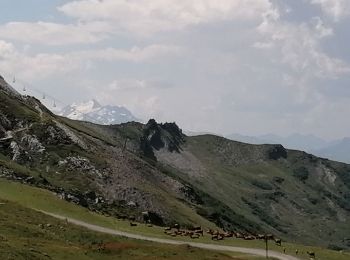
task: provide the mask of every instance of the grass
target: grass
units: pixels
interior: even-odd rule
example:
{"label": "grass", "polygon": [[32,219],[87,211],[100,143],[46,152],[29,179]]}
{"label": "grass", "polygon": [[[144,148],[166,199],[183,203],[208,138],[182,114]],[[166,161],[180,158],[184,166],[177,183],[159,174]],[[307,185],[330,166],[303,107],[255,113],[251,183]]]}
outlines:
{"label": "grass", "polygon": [[[298,151],[288,151],[288,158],[274,161],[266,159],[266,153],[271,146],[265,145],[256,146],[229,141],[219,137],[206,135],[188,138],[184,150],[190,152],[201,162],[204,170],[200,179],[190,178],[186,179],[192,186],[214,196],[216,200],[227,205],[231,209],[241,214],[249,221],[257,224],[262,228],[289,241],[298,241],[298,243],[332,248],[334,247],[349,248],[349,245],[342,240],[348,237],[350,230],[349,207],[349,188],[346,181],[349,175],[349,167],[330,161],[326,161]],[[337,177],[334,183],[327,181],[325,168],[334,173]],[[213,205],[214,209],[218,211],[219,209]],[[299,175],[295,176],[296,171]]]}
{"label": "grass", "polygon": [[[55,195],[48,191],[12,182],[6,180],[0,179],[0,199],[18,203],[21,207],[37,209],[81,220],[89,223],[119,230],[156,237],[163,237],[170,238],[163,233],[163,228],[159,227],[154,227],[150,228],[140,223],[137,227],[130,227],[129,222],[118,220],[113,218],[100,215],[93,213],[84,208],[75,205],[59,199]],[[317,247],[310,247],[286,243],[283,246],[287,249],[287,253],[294,254],[295,250],[297,249],[305,254],[298,255],[302,259],[308,259],[305,253],[306,251],[315,251],[319,259],[336,260],[345,260],[349,259],[350,255],[346,253],[342,253]],[[235,239],[229,239],[219,243],[225,245],[239,246],[251,248],[264,248],[264,243],[260,241],[247,241]],[[282,248],[271,244],[269,249],[276,251],[282,252]],[[213,243],[209,237],[206,236],[198,242]],[[186,240],[182,237],[177,239]],[[206,259],[204,258],[196,258],[199,259]]]}
{"label": "grass", "polygon": [[45,215],[41,213],[24,207],[12,202],[0,200],[0,253],[1,259],[31,260],[42,259],[58,259],[101,260],[118,259],[139,260],[143,259],[156,260],[160,259],[179,260],[201,259],[214,260],[254,259],[248,256],[239,254],[234,257],[233,254],[229,254],[197,249],[185,245],[181,246],[173,246],[135,240],[118,237],[92,232]]}

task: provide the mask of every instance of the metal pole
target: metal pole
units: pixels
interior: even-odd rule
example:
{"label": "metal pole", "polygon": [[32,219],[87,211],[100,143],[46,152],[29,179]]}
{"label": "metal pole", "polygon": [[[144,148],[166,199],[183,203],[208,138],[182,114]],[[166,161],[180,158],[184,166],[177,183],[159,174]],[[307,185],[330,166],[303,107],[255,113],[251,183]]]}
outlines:
{"label": "metal pole", "polygon": [[268,256],[268,240],[267,236],[265,236],[266,250],[266,259],[270,258]]}

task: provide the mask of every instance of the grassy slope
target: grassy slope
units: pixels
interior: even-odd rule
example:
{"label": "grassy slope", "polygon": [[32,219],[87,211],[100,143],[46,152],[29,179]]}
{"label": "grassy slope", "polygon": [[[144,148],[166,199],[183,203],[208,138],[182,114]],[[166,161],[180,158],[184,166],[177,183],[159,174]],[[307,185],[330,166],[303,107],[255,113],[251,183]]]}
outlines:
{"label": "grassy slope", "polygon": [[[16,220],[8,217],[3,217],[0,215],[1,222],[0,223],[4,228],[12,230],[11,226],[15,223],[18,224],[25,220],[20,216],[28,210],[24,208],[33,208],[67,216],[94,224],[125,231],[159,237],[163,237],[170,238],[163,234],[163,229],[159,227],[154,227],[150,228],[143,225],[131,228],[128,222],[118,220],[100,215],[95,214],[85,209],[61,200],[48,191],[0,179],[0,199],[15,202],[21,209],[22,214],[12,214],[10,215],[20,217]],[[343,254],[333,251],[315,247],[308,247],[292,244],[283,244],[287,249],[287,253],[294,252],[296,248],[301,252],[305,252],[312,249],[321,259],[336,260],[344,260],[349,259],[350,255]],[[257,248],[264,248],[264,243],[257,241],[247,241],[234,239],[230,239],[219,243],[221,244]],[[25,230],[32,229],[37,230],[37,223],[32,226],[30,223],[20,224]],[[49,218],[41,215],[39,217],[31,217],[30,222],[34,222],[39,219]],[[18,251],[23,250],[25,241],[21,241],[23,242],[16,247]],[[204,237],[200,242],[212,243],[209,237]],[[270,244],[271,250],[280,251],[283,249]],[[50,217],[48,221],[40,220],[40,224],[47,222],[54,223]],[[48,253],[49,246],[42,248],[38,249]],[[81,252],[85,252],[86,248],[80,243]],[[39,246],[44,242],[37,241],[35,244]],[[307,259],[306,254],[301,255],[302,259]],[[3,205],[0,205],[1,209],[0,214],[4,211]],[[0,250],[9,252],[9,247]],[[78,238],[79,242],[80,233],[74,233]],[[167,250],[163,246],[161,252]],[[91,259],[110,259],[108,258],[95,258]],[[173,258],[176,259],[188,259],[186,258]],[[19,231],[18,235],[25,231]],[[105,241],[110,241],[110,237]],[[183,254],[189,253],[184,251]],[[132,254],[132,250],[128,253]],[[8,207],[13,209],[13,206]],[[33,233],[33,230],[28,233]],[[83,259],[90,259],[88,258],[80,258]],[[204,258],[196,258],[199,259],[206,259]],[[153,251],[148,253],[152,254]],[[2,228],[0,230],[6,230]],[[92,238],[97,240],[97,238]]]}
{"label": "grassy slope", "polygon": [[[223,260],[236,259],[250,259],[250,257],[241,255],[236,258],[228,254],[196,249],[185,246],[172,246],[140,241],[106,235],[93,232],[84,229],[55,219],[33,210],[24,207],[12,202],[0,200],[0,253],[1,259],[31,260],[44,259],[75,259],[86,260],[99,259],[103,260],[114,259],[126,259],[130,260],[145,259],[189,259],[219,259]],[[104,250],[99,250],[101,244],[106,246]]]}
{"label": "grassy slope", "polygon": [[[298,210],[297,205],[290,205],[291,201],[304,202],[308,195],[317,198],[319,194],[311,182],[307,186],[297,182],[287,174],[285,165],[269,163],[255,164],[248,166],[232,167],[223,163],[222,158],[216,157],[215,151],[217,147],[213,146],[212,137],[189,138],[189,148],[205,165],[210,174],[200,181],[195,183],[205,192],[228,205],[237,212],[248,217],[268,230],[274,231],[273,226],[286,232],[295,226],[299,226],[299,231],[292,234],[288,234],[289,238],[314,244],[314,238],[321,238],[316,242],[325,246],[330,242],[336,241],[340,237],[345,237],[349,232],[349,223],[336,223],[328,217],[320,220],[320,216],[329,216],[328,207],[323,200],[315,206],[308,204],[308,211],[304,213],[312,217],[306,219],[291,214],[290,209]],[[69,126],[76,132],[94,145],[94,140],[98,139],[102,143],[121,146],[126,138],[138,138],[139,132],[138,126],[133,127],[128,125],[114,128],[98,126],[86,123],[82,123],[62,118],[56,119]],[[195,211],[174,197],[169,195],[163,190],[158,190],[156,184],[148,186],[148,191],[163,199],[167,206],[173,210],[173,215],[180,221],[208,225],[209,223],[197,215]],[[17,167],[16,171],[24,172],[33,176],[37,176],[39,172],[53,184],[68,188],[90,188],[88,184],[82,180],[80,174],[73,178],[65,176],[58,178],[53,167],[50,174],[45,174],[45,163],[32,167],[32,171],[28,171],[23,167],[11,163],[10,168]],[[286,180],[280,188],[288,190],[288,199],[282,198],[274,207],[282,216],[280,222],[268,214],[272,209],[268,207],[274,203],[271,199],[271,191],[258,188],[252,184],[252,180],[260,179],[264,183],[271,183],[271,178],[283,176]],[[2,108],[5,109],[6,114],[12,114],[19,119],[28,119],[32,122],[42,123],[37,111],[23,102],[19,102],[6,96],[0,95]],[[94,155],[90,155],[75,146],[48,147],[50,154],[63,158],[72,152],[87,157],[98,164],[103,164],[105,159]],[[241,154],[242,159],[250,156],[252,146],[242,145]],[[9,166],[9,158],[1,158],[0,163]],[[44,114],[46,120],[51,120],[51,115]],[[324,222],[328,225],[328,230],[323,230]],[[333,230],[337,228],[336,232],[327,233],[329,230]],[[246,201],[241,200],[242,195]],[[253,153],[259,153],[258,149]],[[247,200],[251,205],[247,206]],[[289,223],[282,226],[281,223]],[[349,191],[344,188],[344,192]],[[255,202],[260,200],[260,204]]]}
{"label": "grassy slope", "polygon": [[[288,160],[284,161],[274,161],[251,163],[249,165],[233,166],[225,160],[225,155],[220,156],[217,151],[221,148],[217,141],[217,137],[209,136],[189,137],[185,150],[191,151],[205,166],[207,174],[201,178],[192,180],[192,184],[204,190],[236,211],[273,232],[288,238],[292,241],[301,241],[308,244],[318,244],[324,246],[341,244],[340,240],[350,234],[350,220],[348,216],[345,222],[337,221],[337,217],[330,207],[327,202],[329,197],[345,194],[350,191],[341,183],[335,183],[336,186],[318,180],[318,175],[310,169],[310,178],[303,182],[293,177],[293,170],[300,166],[314,168],[321,163],[299,158],[303,156],[301,152],[289,151]],[[251,156],[246,149],[248,145],[236,143],[236,147],[241,145],[242,156],[247,158]],[[275,183],[275,178],[283,178],[283,183]],[[340,209],[343,214],[349,216],[349,211]],[[326,162],[335,168],[338,164],[331,162]],[[315,203],[310,203],[310,199],[314,199]],[[330,191],[325,195],[324,191]]]}
{"label": "grassy slope", "polygon": [[50,126],[54,125],[53,120],[58,121],[67,127],[87,144],[91,149],[85,150],[74,144],[61,143],[52,145],[46,145],[46,152],[45,156],[36,158],[31,162],[25,162],[26,165],[20,165],[11,161],[11,152],[7,149],[0,148],[0,166],[2,165],[26,176],[43,177],[56,187],[60,187],[69,190],[77,189],[82,192],[94,190],[101,194],[99,186],[93,176],[85,176],[82,174],[73,174],[58,168],[58,162],[63,160],[68,156],[80,156],[89,159],[97,168],[102,169],[107,168],[112,164],[118,165],[114,168],[119,168],[118,161],[124,160],[131,163],[122,163],[121,167],[125,167],[125,172],[131,172],[131,176],[143,175],[143,179],[132,180],[136,188],[158,199],[159,204],[162,204],[174,221],[196,225],[198,224],[214,228],[215,225],[198,215],[192,208],[182,201],[178,200],[175,194],[166,189],[160,183],[162,172],[155,172],[159,179],[145,177],[154,173],[157,169],[152,169],[152,165],[146,165],[137,155],[127,151],[122,155],[118,157],[110,151],[106,152],[106,148],[122,148],[126,139],[134,139],[138,140],[141,125],[137,124],[130,126],[127,124],[116,127],[100,126],[85,122],[80,122],[52,115],[42,108],[44,112],[42,118],[38,111],[33,108],[34,100],[28,99],[24,101],[5,94],[0,91],[0,112],[4,113],[11,121],[22,120],[31,125],[28,131],[39,138],[39,140],[45,140],[45,130]]}

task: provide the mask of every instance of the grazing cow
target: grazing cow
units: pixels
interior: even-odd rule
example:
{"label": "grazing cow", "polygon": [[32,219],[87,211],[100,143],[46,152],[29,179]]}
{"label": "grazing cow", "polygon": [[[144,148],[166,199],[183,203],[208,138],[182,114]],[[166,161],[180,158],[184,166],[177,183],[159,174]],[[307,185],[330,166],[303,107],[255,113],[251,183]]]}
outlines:
{"label": "grazing cow", "polygon": [[244,235],[238,232],[236,234],[235,232],[235,237],[238,238],[244,238]]}
{"label": "grazing cow", "polygon": [[260,240],[264,240],[265,239],[265,235],[259,234],[258,233],[257,238]]}
{"label": "grazing cow", "polygon": [[224,236],[222,234],[216,233],[218,234],[213,234],[211,239],[214,240],[219,241],[224,240]]}
{"label": "grazing cow", "polygon": [[282,240],[280,239],[275,238],[275,244],[278,246],[282,246]]}
{"label": "grazing cow", "polygon": [[171,229],[171,227],[167,227],[166,226],[165,231],[170,231]]}
{"label": "grazing cow", "polygon": [[191,239],[199,239],[200,237],[200,235],[196,234],[191,234],[190,238],[191,236]]}
{"label": "grazing cow", "polygon": [[223,234],[225,238],[229,238],[233,237],[233,233],[231,232],[226,232]]}
{"label": "grazing cow", "polygon": [[210,229],[206,231],[206,233],[211,235],[215,232],[214,231]]}
{"label": "grazing cow", "polygon": [[297,248],[295,251],[296,256],[297,255],[298,255],[299,252]]}
{"label": "grazing cow", "polygon": [[136,223],[130,222],[130,226],[132,227],[136,227],[138,225]]}
{"label": "grazing cow", "polygon": [[307,251],[308,256],[309,254],[310,259],[315,259],[316,257],[315,256],[315,252],[311,251]]}
{"label": "grazing cow", "polygon": [[255,237],[250,235],[246,235],[245,237],[244,235],[244,240],[254,240],[255,238]]}
{"label": "grazing cow", "polygon": [[204,231],[202,230],[195,230],[194,233],[198,235],[201,235],[203,238],[204,234]]}
{"label": "grazing cow", "polygon": [[192,231],[197,231],[202,230],[201,226],[195,226],[189,229]]}

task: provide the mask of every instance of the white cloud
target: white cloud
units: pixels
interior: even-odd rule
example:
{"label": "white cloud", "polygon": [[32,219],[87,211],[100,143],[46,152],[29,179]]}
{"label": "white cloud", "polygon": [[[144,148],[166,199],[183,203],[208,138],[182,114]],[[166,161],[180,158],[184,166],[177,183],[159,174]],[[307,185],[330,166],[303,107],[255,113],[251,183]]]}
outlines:
{"label": "white cloud", "polygon": [[108,89],[112,91],[137,91],[147,89],[166,89],[172,86],[171,85],[171,84],[160,79],[141,79],[143,80],[128,78],[123,78],[125,79],[121,79],[115,80],[109,84]]}
{"label": "white cloud", "polygon": [[0,40],[0,71],[9,75],[20,74],[27,80],[37,80],[64,73],[71,73],[77,70],[82,70],[91,68],[94,62],[100,60],[113,62],[114,61],[122,61],[138,63],[143,62],[156,62],[158,57],[163,57],[167,55],[171,55],[178,54],[182,48],[176,46],[158,45],[152,45],[142,48],[138,47],[134,47],[130,49],[119,49],[111,48],[69,52],[63,54],[49,53],[40,53],[32,55],[20,51],[11,43]]}
{"label": "white cloud", "polygon": [[101,1],[97,0],[83,0],[70,2],[60,7],[59,10],[71,17],[77,18],[82,21],[93,21],[100,20],[109,21],[116,25],[116,29],[130,31],[138,34],[145,35],[163,31],[179,30],[191,25],[227,20],[260,20],[263,14],[272,11],[273,7],[269,0],[222,0],[218,1],[206,0],[197,0],[195,1],[181,0],[105,0]]}
{"label": "white cloud", "polygon": [[70,24],[64,24],[41,22],[30,23],[28,22],[10,22],[0,26],[0,34],[3,39],[9,39],[28,43],[48,45],[57,45],[80,44],[89,44],[99,42],[107,37],[107,32],[112,29],[106,23],[100,22],[80,23],[76,25]]}
{"label": "white cloud", "polygon": [[38,80],[44,78],[49,77],[55,74],[61,74],[59,73],[70,71],[78,68],[76,63],[68,59],[63,55],[42,53],[33,55],[31,56],[17,50],[13,44],[0,40],[0,71],[9,75],[20,74],[26,80]]}
{"label": "white cloud", "polygon": [[320,5],[323,11],[330,16],[334,18],[335,21],[338,21],[344,17],[350,15],[350,1],[348,0],[311,0],[311,3]]}
{"label": "white cloud", "polygon": [[[350,73],[350,65],[339,59],[331,57],[322,51],[320,42],[323,38],[333,36],[333,29],[325,26],[321,18],[317,17],[313,18],[310,23],[294,24],[286,22],[276,18],[266,17],[263,23],[257,28],[261,35],[269,41],[273,42],[276,47],[273,50],[275,54],[280,52],[282,56],[282,62],[289,65],[297,72],[303,74],[308,73],[310,77],[338,78],[344,74]],[[259,46],[259,42],[255,43],[255,47]]]}
{"label": "white cloud", "polygon": [[68,55],[70,56],[79,59],[101,60],[108,61],[112,61],[121,60],[133,62],[138,62],[155,61],[157,57],[160,57],[170,55],[178,54],[182,52],[183,48],[173,45],[165,45],[156,44],[150,45],[142,48],[135,46],[128,50],[118,49],[112,48],[98,49],[83,51],[75,52]]}
{"label": "white cloud", "polygon": [[254,48],[261,49],[270,49],[274,46],[273,42],[255,42],[253,45]]}

